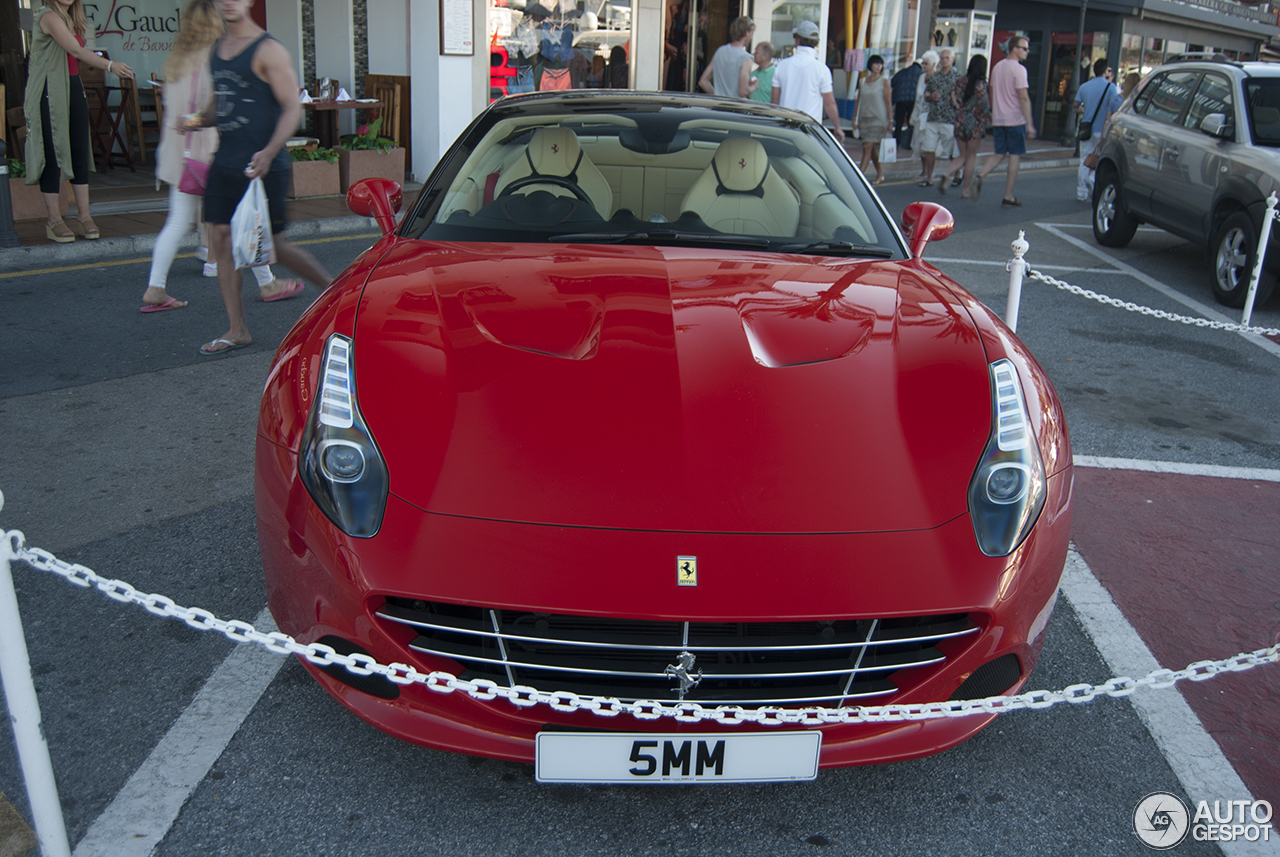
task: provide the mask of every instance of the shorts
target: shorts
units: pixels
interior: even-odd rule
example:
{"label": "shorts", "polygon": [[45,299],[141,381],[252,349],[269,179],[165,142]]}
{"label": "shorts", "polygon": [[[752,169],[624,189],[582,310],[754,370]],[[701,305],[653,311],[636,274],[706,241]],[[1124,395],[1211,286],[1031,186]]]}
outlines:
{"label": "shorts", "polygon": [[925,123],[922,135],[916,149],[918,153],[932,152],[941,157],[950,157],[954,141],[954,124],[950,123],[929,121]]}
{"label": "shorts", "polygon": [[1026,153],[1026,124],[1015,126],[995,126],[993,130],[994,145],[996,154],[1022,155]]}
{"label": "shorts", "polygon": [[[204,220],[212,224],[230,224],[232,216],[249,185],[250,181],[241,168],[230,168],[214,164],[210,169],[204,199]],[[285,206],[285,199],[289,176],[288,170],[274,167],[262,178],[267,198],[273,235],[283,232],[287,225]]]}

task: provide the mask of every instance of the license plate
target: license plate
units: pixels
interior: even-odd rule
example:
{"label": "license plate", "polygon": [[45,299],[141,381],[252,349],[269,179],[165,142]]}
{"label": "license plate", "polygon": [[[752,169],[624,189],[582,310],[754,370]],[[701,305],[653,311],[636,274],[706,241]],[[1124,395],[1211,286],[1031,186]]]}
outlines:
{"label": "license plate", "polygon": [[584,733],[542,732],[536,738],[536,780],[542,783],[624,783],[763,782],[813,780],[817,777],[821,732],[792,732],[729,734]]}

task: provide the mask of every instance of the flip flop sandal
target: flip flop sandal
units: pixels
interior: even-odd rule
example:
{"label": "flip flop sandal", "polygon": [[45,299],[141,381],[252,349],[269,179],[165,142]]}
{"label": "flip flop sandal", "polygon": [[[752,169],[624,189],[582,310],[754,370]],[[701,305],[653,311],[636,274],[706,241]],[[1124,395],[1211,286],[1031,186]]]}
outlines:
{"label": "flip flop sandal", "polygon": [[1015,198],[1010,199],[1002,199],[1002,205],[1007,206],[1022,206],[1021,202]]}
{"label": "flip flop sandal", "polygon": [[932,186],[932,181],[923,179],[917,182],[918,187],[926,188]]}
{"label": "flip flop sandal", "polygon": [[187,307],[187,303],[171,296],[167,301],[159,304],[144,304],[139,310],[144,313],[151,313],[183,308]]}
{"label": "flip flop sandal", "polygon": [[962,177],[958,175],[951,181],[951,187],[959,187],[962,183]]}
{"label": "flip flop sandal", "polygon": [[274,302],[289,299],[298,295],[305,289],[305,285],[301,280],[295,279],[286,279],[284,283],[283,291],[271,297],[264,297],[263,302]]}
{"label": "flip flop sandal", "polygon": [[[207,350],[206,346],[202,345],[199,349],[199,354],[206,356],[217,356],[241,348],[246,347],[252,343],[236,343],[223,338],[217,338],[206,345],[214,347]],[[216,348],[220,345],[226,346],[221,348]]]}

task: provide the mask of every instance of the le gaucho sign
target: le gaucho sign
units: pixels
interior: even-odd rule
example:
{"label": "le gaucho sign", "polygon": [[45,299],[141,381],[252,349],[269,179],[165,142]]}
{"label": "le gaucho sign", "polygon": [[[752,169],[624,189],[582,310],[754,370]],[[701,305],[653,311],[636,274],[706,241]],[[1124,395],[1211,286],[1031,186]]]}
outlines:
{"label": "le gaucho sign", "polygon": [[91,30],[96,34],[94,48],[106,51],[111,58],[129,64],[141,80],[147,78],[150,72],[159,72],[169,51],[172,47],[181,23],[181,11],[172,0],[100,0],[100,2],[86,2],[84,6]]}

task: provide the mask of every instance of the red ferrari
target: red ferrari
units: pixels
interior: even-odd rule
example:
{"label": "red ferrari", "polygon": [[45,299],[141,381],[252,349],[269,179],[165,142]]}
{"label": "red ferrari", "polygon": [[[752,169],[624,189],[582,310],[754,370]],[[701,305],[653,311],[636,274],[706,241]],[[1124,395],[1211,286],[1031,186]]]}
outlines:
{"label": "red ferrari", "polygon": [[[352,189],[352,209],[378,218],[385,232],[308,310],[278,349],[262,402],[256,452],[256,513],[271,610],[280,628],[300,640],[430,671],[594,699],[681,701],[708,709],[825,708],[979,698],[1018,690],[1040,653],[1069,546],[1072,454],[1062,408],[1042,368],[990,309],[921,258],[926,243],[951,233],[951,214],[931,202],[909,205],[897,226],[839,144],[820,125],[784,108],[684,95],[574,92],[502,98],[480,115],[444,157],[399,225],[399,187],[377,179]],[[980,730],[993,714],[906,723],[839,723],[812,727],[680,722],[480,700],[303,662],[316,679],[353,713],[394,736],[429,747],[535,763],[540,781],[672,782],[810,779],[820,767],[904,760],[945,750]]]}

